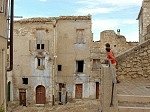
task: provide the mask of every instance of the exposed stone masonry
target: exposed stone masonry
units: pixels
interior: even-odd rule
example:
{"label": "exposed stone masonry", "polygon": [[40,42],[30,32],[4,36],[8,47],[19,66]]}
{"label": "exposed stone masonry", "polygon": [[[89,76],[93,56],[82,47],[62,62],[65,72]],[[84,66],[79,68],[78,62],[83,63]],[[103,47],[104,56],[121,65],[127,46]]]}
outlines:
{"label": "exposed stone masonry", "polygon": [[147,40],[147,41],[141,44],[122,54],[117,57],[118,63],[117,75],[118,75],[120,79],[122,79],[126,77],[129,78],[142,78],[140,77],[149,78],[150,76],[150,57],[149,59],[150,55],[150,40]]}

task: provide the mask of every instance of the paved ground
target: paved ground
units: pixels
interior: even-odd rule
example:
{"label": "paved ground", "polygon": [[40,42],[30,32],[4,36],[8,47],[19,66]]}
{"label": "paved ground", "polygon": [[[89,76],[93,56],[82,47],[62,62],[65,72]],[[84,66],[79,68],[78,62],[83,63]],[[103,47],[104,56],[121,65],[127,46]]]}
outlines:
{"label": "paved ground", "polygon": [[[31,106],[25,107],[21,107],[23,106],[9,108],[9,111],[6,112],[100,112],[100,100],[75,100],[75,101],[71,103],[67,103],[66,105],[56,105],[52,107],[51,105],[47,105],[44,107]],[[138,95],[149,96],[150,94],[150,78],[149,80],[143,79],[133,79],[135,80],[130,80],[122,81],[121,83],[117,84],[117,92],[118,94],[127,95]],[[137,106],[142,107],[144,105],[150,107],[150,104],[143,104],[137,103],[135,104],[130,104],[133,106]],[[119,105],[129,105],[129,101],[128,103],[124,102],[123,102]]]}
{"label": "paved ground", "polygon": [[57,105],[53,107],[47,105],[46,107],[31,107],[33,106],[27,107],[19,106],[19,107],[12,109],[11,109],[7,112],[100,112],[100,101],[98,100],[75,100],[77,101],[70,103],[65,104],[67,105]]}
{"label": "paved ground", "polygon": [[135,80],[130,80],[124,81],[118,84],[117,85],[117,92],[118,94],[131,95],[139,95],[150,96],[150,79],[133,79]]}

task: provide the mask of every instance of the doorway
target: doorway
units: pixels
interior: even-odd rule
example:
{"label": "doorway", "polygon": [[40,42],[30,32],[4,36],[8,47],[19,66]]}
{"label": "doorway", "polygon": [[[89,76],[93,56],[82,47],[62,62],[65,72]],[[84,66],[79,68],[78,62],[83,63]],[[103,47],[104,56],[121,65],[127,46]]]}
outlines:
{"label": "doorway", "polygon": [[75,98],[78,99],[82,99],[82,94],[83,88],[82,90],[83,86],[82,84],[76,84],[76,85],[75,89],[76,87],[75,92]]}
{"label": "doorway", "polygon": [[45,87],[41,85],[40,85],[36,87],[36,104],[45,104],[46,100],[45,92],[46,93],[45,91]]}
{"label": "doorway", "polygon": [[99,82],[96,82],[96,99],[99,99]]}
{"label": "doorway", "polygon": [[19,88],[19,93],[20,105],[26,106],[26,89],[22,88],[20,90]]}

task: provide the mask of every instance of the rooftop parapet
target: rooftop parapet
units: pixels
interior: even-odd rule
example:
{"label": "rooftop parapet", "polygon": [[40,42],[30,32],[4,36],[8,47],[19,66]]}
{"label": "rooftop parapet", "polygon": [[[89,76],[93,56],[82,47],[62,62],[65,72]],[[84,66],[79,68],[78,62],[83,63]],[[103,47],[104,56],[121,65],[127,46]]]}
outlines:
{"label": "rooftop parapet", "polygon": [[17,22],[22,23],[26,23],[33,22],[31,23],[36,22],[51,22],[57,20],[91,20],[91,16],[89,15],[87,16],[66,16],[52,17],[46,17],[48,18],[40,17],[30,18],[22,19],[14,21],[16,23]]}

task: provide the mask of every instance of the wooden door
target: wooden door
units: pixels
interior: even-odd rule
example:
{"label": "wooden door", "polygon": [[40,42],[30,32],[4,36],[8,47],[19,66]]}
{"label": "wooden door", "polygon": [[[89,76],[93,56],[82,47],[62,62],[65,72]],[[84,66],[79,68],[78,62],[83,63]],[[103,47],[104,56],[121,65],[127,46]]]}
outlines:
{"label": "wooden door", "polygon": [[83,90],[82,91],[82,87],[83,89],[82,84],[76,84],[75,97],[77,99],[82,99],[82,92]]}
{"label": "wooden door", "polygon": [[96,82],[96,99],[99,99],[99,82]]}
{"label": "wooden door", "polygon": [[38,87],[37,85],[36,92],[36,104],[45,104],[46,100],[45,91],[45,87],[41,85],[39,85]]}
{"label": "wooden door", "polygon": [[19,89],[19,93],[20,105],[26,106],[26,90],[24,89]]}

